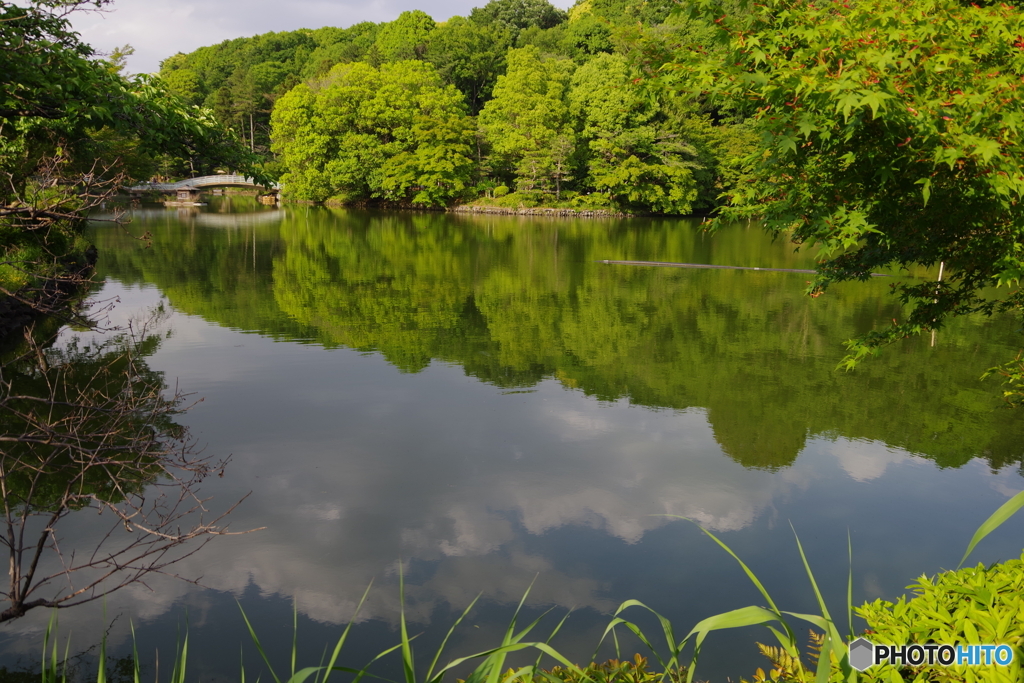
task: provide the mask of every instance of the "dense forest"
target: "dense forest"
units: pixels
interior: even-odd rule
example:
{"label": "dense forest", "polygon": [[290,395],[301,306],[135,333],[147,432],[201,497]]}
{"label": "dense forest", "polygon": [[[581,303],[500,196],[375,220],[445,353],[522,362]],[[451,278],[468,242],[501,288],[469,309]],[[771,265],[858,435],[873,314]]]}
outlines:
{"label": "dense forest", "polygon": [[[1024,68],[1024,13],[1012,5],[941,0],[806,3],[783,0],[672,3],[659,0],[580,0],[566,13],[541,0],[496,0],[439,24],[421,11],[406,12],[390,23],[272,34],[224,42],[164,61],[160,75],[179,96],[214,109],[219,120],[245,135],[250,150],[264,155],[293,199],[336,203],[438,206],[470,201],[508,207],[556,206],[676,215],[710,210],[725,220],[763,219],[766,230],[798,247],[814,247],[817,273],[807,292],[818,297],[833,283],[863,279],[882,268],[941,267],[942,280],[900,283],[893,294],[911,310],[903,322],[867,332],[849,343],[848,368],[895,341],[940,329],[951,316],[1023,310],[1024,174],[1020,137]],[[1009,379],[1008,401],[1024,397],[1024,354],[997,370]]]}
{"label": "dense forest", "polygon": [[405,12],[392,22],[274,33],[231,40],[167,58],[159,74],[171,90],[194,104],[208,106],[222,123],[232,126],[253,150],[266,156],[293,199],[361,204],[368,202],[438,206],[476,199],[510,207],[548,205],[678,214],[710,209],[739,174],[734,160],[752,146],[752,134],[739,113],[648,85],[649,77],[679,44],[697,41],[709,28],[699,20],[675,16],[669,0],[581,0],[566,13],[541,0],[495,0],[440,24],[420,10]]}

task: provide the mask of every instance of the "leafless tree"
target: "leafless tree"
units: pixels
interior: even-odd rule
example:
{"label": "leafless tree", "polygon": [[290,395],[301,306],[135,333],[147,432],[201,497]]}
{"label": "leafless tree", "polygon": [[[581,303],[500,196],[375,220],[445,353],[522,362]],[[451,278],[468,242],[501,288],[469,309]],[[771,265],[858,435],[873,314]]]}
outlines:
{"label": "leafless tree", "polygon": [[[10,605],[0,613],[0,622],[20,617],[33,607],[67,607],[98,599],[130,584],[142,584],[156,574],[175,575],[172,565],[197,551],[213,537],[230,533],[223,522],[234,506],[212,515],[198,492],[199,484],[212,473],[222,474],[226,461],[214,461],[202,455],[186,430],[171,419],[183,410],[186,396],[176,391],[169,396],[162,374],[149,369],[145,360],[161,339],[144,326],[133,325],[109,339],[88,345],[76,339],[44,349],[28,328],[18,353],[0,366],[0,494],[3,500],[0,543],[9,554],[9,584],[1,593]],[[61,520],[91,512],[98,515],[103,533],[85,549],[60,535]]]}

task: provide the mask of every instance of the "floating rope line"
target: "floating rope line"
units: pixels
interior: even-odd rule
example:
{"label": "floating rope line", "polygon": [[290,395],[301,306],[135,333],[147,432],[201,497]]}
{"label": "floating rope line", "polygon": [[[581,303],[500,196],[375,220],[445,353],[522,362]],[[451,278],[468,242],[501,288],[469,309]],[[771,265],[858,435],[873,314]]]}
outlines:
{"label": "floating rope line", "polygon": [[[614,265],[650,266],[659,267],[669,267],[703,269],[726,269],[779,272],[798,273],[817,274],[816,270],[758,267],[749,267],[707,264],[694,264],[667,262],[645,261],[615,260],[603,260],[599,263]],[[871,277],[888,277],[891,275],[886,274],[872,273]]]}

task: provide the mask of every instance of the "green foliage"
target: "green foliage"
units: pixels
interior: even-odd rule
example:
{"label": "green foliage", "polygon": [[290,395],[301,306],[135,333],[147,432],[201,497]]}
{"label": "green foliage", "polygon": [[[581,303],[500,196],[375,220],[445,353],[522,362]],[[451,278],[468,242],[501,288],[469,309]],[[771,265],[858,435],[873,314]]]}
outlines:
{"label": "green foliage", "polygon": [[1003,399],[1011,406],[1018,407],[1024,405],[1024,351],[1012,361],[991,368],[984,373],[983,379],[995,375],[1001,375],[1004,379]]}
{"label": "green foliage", "polygon": [[[344,41],[348,36],[302,30],[289,32],[269,33],[247,38],[228,40],[217,45],[204,47],[186,55],[180,53],[169,58],[161,64],[160,76],[189,101],[202,103],[214,111],[217,119],[223,125],[233,127],[252,149],[264,152],[269,148],[269,116],[273,101],[297,82],[298,76],[318,49],[333,45],[330,40]],[[324,58],[321,51],[317,59]]]}
{"label": "green foliage", "polygon": [[343,29],[324,27],[312,32],[317,46],[310,54],[299,75],[304,79],[316,78],[325,75],[335,64],[364,60],[372,48],[381,25],[370,22],[362,22]]}
{"label": "green foliage", "polygon": [[165,153],[195,160],[205,154],[219,163],[233,165],[241,171],[250,171],[251,160],[230,144],[230,139],[208,114],[177,98],[158,81],[142,76],[126,80],[112,64],[92,59],[92,50],[71,33],[66,19],[55,8],[63,4],[48,0],[39,0],[24,8],[4,4],[0,13],[0,30],[4,44],[20,46],[3,52],[5,78],[0,95],[0,172],[10,175],[10,182],[5,182],[5,199],[23,189],[26,178],[35,172],[40,158],[61,151],[74,159],[77,146],[90,144],[88,133],[105,127],[136,140],[150,154]]}
{"label": "green foliage", "polygon": [[167,72],[163,79],[168,90],[190,104],[199,105],[203,102],[202,85],[198,75],[194,70],[187,68]]}
{"label": "green foliage", "polygon": [[499,78],[494,90],[494,97],[482,110],[479,117],[480,126],[492,150],[492,161],[498,176],[514,178],[518,191],[535,191],[559,193],[562,181],[573,176],[572,159],[574,144],[566,98],[574,64],[568,59],[542,59],[538,48],[532,46],[508,51],[508,72]]}
{"label": "green foliage", "polygon": [[[648,670],[648,659],[637,653],[632,660],[611,659],[601,663],[591,663],[583,668],[554,666],[550,669],[539,671],[526,680],[530,683],[681,683],[686,677],[685,667],[662,672]],[[510,669],[503,678],[502,683],[514,680],[518,673]]]}
{"label": "green foliage", "polygon": [[[678,214],[716,206],[715,196],[734,185],[739,176],[729,158],[747,151],[732,127],[711,126],[692,105],[676,97],[668,107],[638,77],[652,72],[682,39],[695,36],[699,22],[658,24],[667,18],[667,2],[588,1],[574,7],[572,21],[545,0],[495,0],[463,17],[456,16],[438,25],[422,11],[405,12],[397,20],[379,25],[366,22],[344,29],[329,27],[235,39],[164,60],[161,72],[170,89],[189,102],[205,102],[221,123],[233,126],[252,149],[292,173],[291,196],[316,201],[357,202],[382,199],[434,204],[447,203],[499,184],[512,185],[527,204],[561,205],[563,192],[594,197],[586,203],[621,210]],[[276,103],[300,83],[316,94],[331,84],[330,70],[340,64],[364,63],[374,68],[409,59],[431,62],[444,83],[460,91],[470,116],[482,115],[471,155],[462,145],[463,114],[420,124],[419,133],[445,142],[431,150],[403,150],[402,159],[372,182],[359,177],[366,163],[384,163],[368,138],[368,149],[336,164],[335,178],[316,179],[307,161],[323,171],[326,149],[337,155],[330,136],[299,114],[295,97]],[[574,67],[613,53],[620,56],[614,84],[599,82],[603,94],[631,100],[642,116],[626,117],[624,130],[598,129],[566,113],[568,82]],[[271,131],[274,107],[291,110],[277,116],[289,125]],[[305,152],[284,151],[297,136],[306,140]],[[594,106],[611,108],[594,96]],[[581,138],[580,127],[592,127]],[[465,168],[463,158],[476,161]]]}
{"label": "green foliage", "polygon": [[588,169],[592,186],[622,208],[681,214],[688,214],[698,193],[693,173],[695,149],[667,130],[658,103],[652,101],[632,85],[633,75],[625,58],[618,55],[601,54],[580,67],[573,77],[569,100],[570,110],[579,123],[583,139],[589,140]]}
{"label": "green foliage", "polygon": [[567,17],[566,13],[550,4],[547,0],[490,0],[485,6],[472,9],[470,17],[472,21],[482,24],[501,24],[517,32],[528,28],[549,29],[565,21]]}
{"label": "green foliage", "polygon": [[[855,683],[857,674],[847,662],[848,647],[831,616],[797,535],[796,539],[797,547],[820,610],[820,615],[795,613],[780,610],[766,588],[750,568],[722,541],[705,529],[700,529],[734,558],[767,603],[767,607],[750,606],[711,616],[697,623],[681,640],[677,638],[672,623],[638,600],[628,600],[621,604],[605,631],[602,641],[619,626],[623,626],[636,635],[655,655],[666,672],[680,668],[684,650],[692,643],[694,652],[686,673],[686,683],[692,682],[699,659],[702,645],[708,635],[714,631],[758,625],[765,625],[775,636],[786,656],[787,662],[799,665],[791,667],[799,675],[792,683],[809,683],[813,675],[815,683]],[[824,633],[813,674],[799,663],[799,651],[795,633],[786,618],[795,618],[812,624]],[[659,621],[668,649],[668,659],[661,658],[649,639],[638,625],[620,616],[626,609],[640,608],[654,615]],[[852,552],[849,582],[852,583]]]}
{"label": "green foliage", "polygon": [[[857,608],[856,613],[868,622],[870,631],[867,637],[878,644],[943,643],[988,644],[1007,644],[1014,648],[1014,659],[1010,667],[953,665],[948,667],[904,667],[901,679],[916,682],[1003,682],[1020,681],[1022,673],[1021,662],[1024,655],[1024,622],[1019,618],[1024,610],[1024,557],[998,564],[964,568],[954,572],[942,572],[931,578],[923,576],[907,587],[913,594],[911,600],[901,596],[896,602],[877,600]],[[887,664],[873,668],[860,676],[865,681],[888,681],[893,667]]]}
{"label": "green foliage", "polygon": [[[1010,5],[967,5],[949,0],[923,0],[909,5],[888,0],[817,4],[779,0],[747,5],[737,12],[709,0],[693,3],[697,17],[716,27],[718,47],[710,50],[696,44],[680,51],[668,73],[713,100],[754,105],[761,142],[751,159],[751,182],[733,190],[727,217],[766,216],[768,230],[819,251],[819,272],[809,291],[820,292],[834,282],[865,279],[872,270],[945,265],[945,280],[896,284],[895,295],[910,308],[905,320],[850,341],[847,367],[892,341],[941,327],[949,316],[1006,311],[1020,313],[1024,300],[1019,284],[1024,267],[1024,149],[1019,132],[1022,125],[1024,58],[1017,36],[1024,35],[1024,14]],[[1006,287],[993,295],[988,288]]]}
{"label": "green foliage", "polygon": [[381,65],[379,70],[364,63],[338,64],[314,89],[302,83],[280,99],[272,117],[275,147],[287,171],[283,179],[291,197],[316,201],[338,198],[342,202],[365,201],[372,198],[434,206],[446,204],[464,191],[474,170],[471,155],[472,126],[464,111],[463,99],[454,87],[444,84],[431,64],[412,60]]}
{"label": "green foliage", "polygon": [[599,17],[615,25],[635,24],[639,23],[650,24],[660,24],[668,18],[675,5],[671,0],[578,0],[569,11],[569,19],[571,23],[582,20],[589,16]]}
{"label": "green foliage", "polygon": [[588,14],[578,20],[570,22],[566,27],[563,42],[567,53],[581,63],[585,61],[594,55],[612,52],[613,47],[611,26],[607,22],[591,14]]}
{"label": "green foliage", "polygon": [[402,12],[396,20],[382,25],[377,33],[374,45],[379,61],[390,62],[417,59],[424,57],[430,36],[436,27],[434,20],[421,10]]}
{"label": "green foliage", "polygon": [[535,26],[530,27],[520,31],[516,38],[515,46],[519,48],[534,47],[538,49],[542,55],[549,58],[570,57],[571,53],[567,52],[566,35],[566,23],[561,23],[546,29]]}
{"label": "green foliage", "polygon": [[512,42],[512,31],[500,23],[479,24],[457,16],[450,19],[431,33],[425,56],[434,65],[445,82],[454,86],[464,94],[469,111],[473,115],[477,114],[491,95],[496,80],[506,69],[506,53]]}
{"label": "green foliage", "polygon": [[8,291],[43,281],[85,264],[84,250],[76,213],[110,188],[122,172],[136,177],[149,175],[157,157],[167,156],[199,170],[221,165],[264,179],[252,156],[246,153],[208,111],[198,109],[172,94],[160,81],[147,76],[123,77],[120,64],[93,59],[93,52],[70,28],[66,14],[75,6],[56,0],[34,0],[23,7],[4,3],[0,7],[0,40],[6,47],[0,54],[0,70],[5,74],[0,89],[0,265],[0,286]]}

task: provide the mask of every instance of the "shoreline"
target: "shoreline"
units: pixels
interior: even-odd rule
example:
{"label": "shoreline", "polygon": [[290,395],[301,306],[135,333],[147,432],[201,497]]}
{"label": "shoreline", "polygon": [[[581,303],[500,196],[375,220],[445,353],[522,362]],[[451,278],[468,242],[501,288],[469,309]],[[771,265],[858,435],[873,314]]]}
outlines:
{"label": "shoreline", "polygon": [[543,216],[579,218],[631,218],[641,215],[605,209],[580,209],[536,207],[532,208],[510,208],[494,206],[468,205],[457,205],[445,209],[449,213],[461,213],[507,215]]}
{"label": "shoreline", "polygon": [[59,315],[66,305],[77,296],[87,292],[95,272],[96,252],[92,247],[83,254],[86,263],[65,270],[64,274],[44,279],[33,293],[25,289],[0,296],[0,348],[4,348],[8,342],[29,325],[42,318]]}

